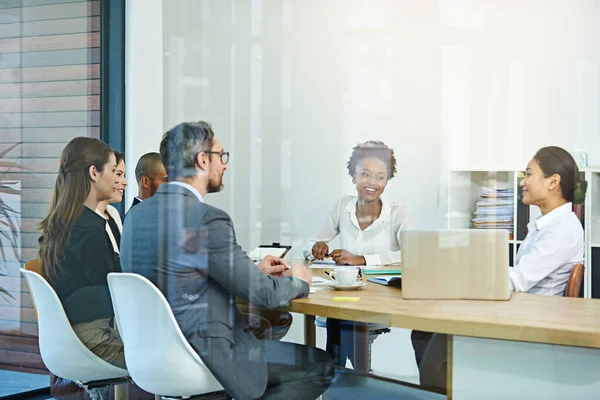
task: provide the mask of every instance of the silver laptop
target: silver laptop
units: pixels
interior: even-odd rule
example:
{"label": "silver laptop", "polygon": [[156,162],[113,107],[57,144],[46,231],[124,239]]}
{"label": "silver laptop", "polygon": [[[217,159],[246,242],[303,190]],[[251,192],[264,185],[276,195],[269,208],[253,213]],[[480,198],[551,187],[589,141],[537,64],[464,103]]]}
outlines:
{"label": "silver laptop", "polygon": [[509,260],[508,232],[504,230],[464,229],[431,231],[408,230],[401,233],[402,261],[402,293],[404,298],[411,299],[468,299],[491,300],[509,300],[511,295],[508,272]]}

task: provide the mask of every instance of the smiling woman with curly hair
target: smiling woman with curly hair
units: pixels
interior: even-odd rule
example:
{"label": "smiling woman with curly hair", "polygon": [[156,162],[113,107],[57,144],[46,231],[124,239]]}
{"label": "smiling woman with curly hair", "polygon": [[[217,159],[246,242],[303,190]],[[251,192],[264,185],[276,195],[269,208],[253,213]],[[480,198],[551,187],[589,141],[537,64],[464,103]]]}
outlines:
{"label": "smiling woman with curly hair", "polygon": [[[399,204],[386,202],[381,197],[388,183],[396,174],[396,159],[393,150],[381,141],[367,141],[354,147],[347,165],[348,172],[356,189],[357,194],[352,196],[343,196],[336,202],[323,226],[309,241],[305,251],[306,258],[321,260],[329,256],[337,265],[379,265],[400,263],[400,233],[407,223],[407,213],[405,207]],[[341,330],[352,330],[351,323],[328,318],[327,323],[327,350],[336,364],[343,367],[348,357],[354,365],[354,347],[350,340],[341,345]],[[340,249],[330,249],[328,243],[340,235]]]}

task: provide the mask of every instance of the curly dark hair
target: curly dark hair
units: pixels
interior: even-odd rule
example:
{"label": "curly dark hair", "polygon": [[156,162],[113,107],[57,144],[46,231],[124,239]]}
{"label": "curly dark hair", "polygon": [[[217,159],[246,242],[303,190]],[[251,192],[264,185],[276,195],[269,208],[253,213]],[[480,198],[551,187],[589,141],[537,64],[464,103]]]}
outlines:
{"label": "curly dark hair", "polygon": [[396,172],[397,172],[395,155],[393,149],[389,148],[383,141],[367,141],[366,142],[360,143],[354,147],[347,165],[348,172],[350,176],[353,176],[359,163],[364,159],[374,157],[379,159],[386,164],[388,173],[387,178],[388,181],[395,176]]}

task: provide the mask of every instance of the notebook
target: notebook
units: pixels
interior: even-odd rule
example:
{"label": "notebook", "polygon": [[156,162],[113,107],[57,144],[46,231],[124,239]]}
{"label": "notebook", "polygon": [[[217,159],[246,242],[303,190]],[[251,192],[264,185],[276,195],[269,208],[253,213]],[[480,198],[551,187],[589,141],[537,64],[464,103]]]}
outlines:
{"label": "notebook", "polygon": [[292,246],[286,245],[281,245],[278,243],[274,243],[271,245],[262,245],[256,248],[249,253],[248,256],[255,261],[259,261],[269,255],[277,257],[282,258],[288,253]]}
{"label": "notebook", "polygon": [[[362,271],[364,275],[401,275],[402,271],[401,269],[380,270],[363,269]],[[371,268],[370,265],[369,268]]]}
{"label": "notebook", "polygon": [[392,276],[385,276],[368,278],[368,281],[371,282],[383,285],[390,286],[401,286],[402,279],[401,275],[396,275]]}
{"label": "notebook", "polygon": [[509,248],[508,244],[509,234],[506,230],[490,229],[458,229],[454,230],[429,231],[407,230],[401,233],[402,253],[402,296],[408,299],[462,299],[485,300],[508,300],[511,296],[508,271],[509,265]]}

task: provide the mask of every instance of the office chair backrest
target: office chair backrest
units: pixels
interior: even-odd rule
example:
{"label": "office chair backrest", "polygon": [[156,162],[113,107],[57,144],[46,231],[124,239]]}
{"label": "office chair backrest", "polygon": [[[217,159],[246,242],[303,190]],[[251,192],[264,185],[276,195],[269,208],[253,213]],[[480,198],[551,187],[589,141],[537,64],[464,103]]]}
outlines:
{"label": "office chair backrest", "polygon": [[163,395],[191,396],[223,390],[222,387],[183,335],[168,302],[158,288],[143,276],[131,273],[109,273],[108,280],[116,320],[125,348],[125,358],[131,378],[140,388],[151,393],[159,393]]}
{"label": "office chair backrest", "polygon": [[25,265],[25,270],[35,272],[41,275],[42,275],[41,267],[41,263],[39,259],[35,259],[28,261]]}
{"label": "office chair backrest", "polygon": [[53,374],[66,379],[83,382],[121,378],[128,375],[126,370],[116,367],[103,360],[90,351],[81,341],[74,332],[55,291],[40,274],[21,268],[21,273],[25,276],[37,311],[39,332],[39,343],[40,351],[44,364]]}
{"label": "office chair backrest", "polygon": [[576,264],[573,268],[570,274],[569,280],[568,280],[565,292],[565,297],[579,297],[582,282],[585,269],[583,264]]}

